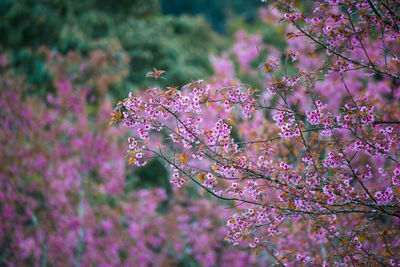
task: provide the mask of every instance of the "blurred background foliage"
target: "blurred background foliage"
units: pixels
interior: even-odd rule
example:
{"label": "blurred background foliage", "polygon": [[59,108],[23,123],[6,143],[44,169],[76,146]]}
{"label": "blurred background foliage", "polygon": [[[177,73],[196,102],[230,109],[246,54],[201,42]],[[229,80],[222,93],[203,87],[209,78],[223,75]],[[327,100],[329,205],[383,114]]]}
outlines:
{"label": "blurred background foliage", "polygon": [[[87,108],[90,114],[96,115],[99,103],[98,96],[108,95],[114,103],[127,96],[128,92],[153,85],[153,80],[144,78],[145,74],[154,67],[167,71],[166,79],[158,81],[162,85],[181,86],[193,80],[210,77],[213,73],[209,55],[218,55],[223,51],[229,51],[235,40],[235,34],[239,29],[244,29],[251,34],[261,34],[263,42],[282,49],[286,46],[278,27],[266,24],[258,18],[258,9],[262,3],[257,0],[202,0],[92,0],[88,1],[68,0],[1,0],[0,5],[0,52],[7,54],[8,65],[16,75],[22,75],[27,81],[27,93],[45,99],[48,93],[56,92],[56,77],[60,76],[48,67],[52,54],[67,56],[63,75],[82,81],[92,88],[88,98]],[[167,173],[162,163],[154,161],[145,168],[129,174],[126,178],[128,191],[138,188],[163,187],[170,191]],[[242,71],[236,63],[237,76],[244,82],[262,86],[262,76],[258,81],[254,76]],[[267,58],[266,51],[260,51],[259,57],[252,62],[252,67],[256,68]],[[230,59],[237,63],[237,59],[230,53]]]}
{"label": "blurred background foliage", "polygon": [[113,97],[122,98],[133,88],[144,88],[150,85],[143,75],[154,66],[167,71],[167,81],[161,81],[162,85],[182,85],[193,80],[210,76],[213,73],[208,54],[217,54],[229,44],[228,18],[240,17],[246,23],[256,21],[257,9],[261,1],[231,0],[216,1],[206,0],[202,1],[188,0],[93,0],[89,1],[39,0],[2,0],[0,4],[0,48],[8,53],[12,65],[28,76],[29,85],[34,86],[37,93],[44,96],[48,91],[52,91],[52,77],[45,67],[44,59],[35,52],[40,46],[45,46],[56,52],[65,53],[75,51],[85,56],[95,49],[113,49],[115,60],[122,61],[129,59],[124,78],[111,86],[110,91]]}
{"label": "blurred background foliage", "polygon": [[257,18],[257,9],[262,5],[261,1],[237,0],[221,0],[217,1],[213,0],[204,0],[200,1],[192,0],[161,0],[162,13],[177,15],[186,14],[195,15],[200,14],[205,17],[207,21],[209,21],[215,30],[221,33],[225,33],[227,29],[227,22],[233,17],[240,16],[245,21],[252,24]]}
{"label": "blurred background foliage", "polygon": [[[166,79],[158,81],[163,85],[181,86],[191,81],[211,76],[213,71],[209,56],[228,49],[234,41],[236,31],[244,28],[250,33],[262,34],[264,42],[282,48],[285,44],[275,27],[264,24],[258,17],[258,9],[261,4],[259,0],[223,0],[219,1],[207,0],[94,0],[88,1],[66,0],[2,0],[0,4],[0,51],[7,55],[14,73],[23,75],[27,82],[27,93],[45,98],[47,94],[55,92],[55,78],[54,71],[49,70],[46,63],[51,55],[51,51],[55,54],[68,55],[65,70],[66,74],[77,79],[85,79],[91,87],[96,88],[90,93],[91,97],[108,94],[114,102],[125,97],[131,91],[153,85],[153,80],[144,78],[146,72],[151,71],[153,67],[167,71]],[[168,175],[161,163],[155,161],[146,168],[153,170],[140,170],[136,175],[127,175],[128,189],[161,186],[169,190]],[[245,82],[257,83],[252,76],[237,69],[238,77]],[[258,59],[253,62],[253,67],[257,67],[266,57],[265,51],[261,51]],[[95,114],[99,103],[93,102],[87,104],[91,113]],[[91,65],[98,64],[97,68],[83,64],[85,57]]]}

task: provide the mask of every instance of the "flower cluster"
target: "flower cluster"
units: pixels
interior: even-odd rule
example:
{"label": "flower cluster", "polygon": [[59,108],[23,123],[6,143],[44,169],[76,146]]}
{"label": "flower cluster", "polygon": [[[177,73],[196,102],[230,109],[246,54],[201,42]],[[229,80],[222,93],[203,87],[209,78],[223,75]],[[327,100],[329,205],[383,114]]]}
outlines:
{"label": "flower cluster", "polygon": [[286,111],[278,111],[273,117],[276,123],[277,127],[279,127],[281,131],[280,136],[284,137],[285,139],[289,139],[296,136],[300,136],[300,132],[299,127],[296,123],[295,120],[295,116],[293,113]]}

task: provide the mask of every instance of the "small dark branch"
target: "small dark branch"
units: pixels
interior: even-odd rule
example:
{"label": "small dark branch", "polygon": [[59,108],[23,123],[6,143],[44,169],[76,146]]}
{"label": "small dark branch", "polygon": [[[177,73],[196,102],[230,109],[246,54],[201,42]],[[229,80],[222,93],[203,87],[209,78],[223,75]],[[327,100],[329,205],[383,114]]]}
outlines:
{"label": "small dark branch", "polygon": [[356,61],[351,59],[347,57],[335,50],[329,47],[321,41],[312,36],[311,34],[307,32],[297,24],[293,23],[296,28],[300,31],[307,37],[309,38],[317,44],[321,46],[325,49],[329,51],[331,53],[349,62],[367,69],[374,70],[375,72],[380,74],[389,76],[396,79],[400,80],[400,76],[381,70],[378,69],[373,66],[370,66],[361,62]]}
{"label": "small dark branch", "polygon": [[[400,28],[399,27],[396,22],[396,21],[400,20],[400,19],[387,4],[383,1],[381,1],[382,5],[388,10],[392,17],[392,19],[394,26],[395,27],[398,32]],[[385,21],[383,21],[387,24],[393,27],[393,26],[389,21],[389,23]],[[370,0],[369,1],[370,3]]]}
{"label": "small dark branch", "polygon": [[376,8],[371,1],[372,0],[367,0],[369,4],[369,5],[373,11],[378,17],[382,19],[384,23],[394,28],[395,28],[396,31],[399,31],[399,28],[397,24],[396,23],[395,19],[397,19],[397,17],[389,7],[382,1],[383,6],[390,12],[393,17],[393,23],[392,23],[378,10]]}

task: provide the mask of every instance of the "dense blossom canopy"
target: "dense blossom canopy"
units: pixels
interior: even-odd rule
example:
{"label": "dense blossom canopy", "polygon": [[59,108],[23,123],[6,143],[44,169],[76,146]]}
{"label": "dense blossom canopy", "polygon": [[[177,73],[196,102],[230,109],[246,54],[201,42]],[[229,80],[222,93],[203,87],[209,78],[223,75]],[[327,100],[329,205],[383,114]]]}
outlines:
{"label": "dense blossom canopy", "polygon": [[[120,102],[114,110],[113,121],[121,121],[124,126],[134,129],[134,135],[129,140],[128,161],[139,166],[145,165],[149,157],[163,158],[171,170],[171,183],[181,188],[189,180],[201,187],[204,193],[234,203],[236,207],[226,224],[228,229],[226,239],[234,245],[246,244],[257,252],[267,250],[276,263],[283,265],[309,264],[346,266],[365,265],[400,265],[400,121],[399,29],[400,1],[340,0],[316,1],[311,11],[303,13],[299,2],[280,0],[260,12],[265,21],[284,25],[289,45],[283,54],[269,47],[257,47],[267,50],[269,58],[262,66],[265,88],[255,89],[237,79],[228,57],[212,58],[217,74],[210,79],[192,82],[179,89],[174,87],[151,87],[144,94],[132,95]],[[256,37],[241,31],[232,50],[243,70],[247,70],[253,58],[257,56],[255,48],[261,40]],[[158,79],[163,75],[162,71],[155,69],[146,76]]]}

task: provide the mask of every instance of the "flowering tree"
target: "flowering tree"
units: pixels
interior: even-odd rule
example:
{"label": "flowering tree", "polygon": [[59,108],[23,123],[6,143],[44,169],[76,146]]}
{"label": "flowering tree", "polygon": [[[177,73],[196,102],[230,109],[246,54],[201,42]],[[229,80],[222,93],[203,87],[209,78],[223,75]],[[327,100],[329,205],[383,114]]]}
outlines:
{"label": "flowering tree", "polygon": [[126,68],[127,58],[117,61],[114,52],[123,55],[115,46],[111,51],[93,50],[86,58],[74,51],[65,56],[43,48],[39,52],[47,61],[46,69],[51,73],[54,80],[55,92],[48,94],[45,101],[28,90],[24,77],[16,74],[5,53],[0,56],[0,126],[0,266],[173,266],[179,264],[198,263],[204,266],[258,266],[263,262],[261,257],[255,258],[247,248],[235,248],[224,244],[224,219],[229,218],[230,210],[216,202],[205,199],[195,199],[182,190],[169,199],[165,188],[158,188],[127,190],[126,182],[131,175],[122,154],[126,132],[108,126],[109,114],[112,110],[111,103],[106,98],[109,85],[122,78]]}
{"label": "flowering tree", "polygon": [[[259,90],[240,82],[234,75],[232,65],[227,57],[213,58],[214,66],[230,68],[216,70],[217,75],[207,81],[196,81],[181,87],[151,88],[139,96],[132,95],[120,102],[114,110],[113,119],[135,129],[136,134],[129,139],[128,162],[140,166],[145,165],[148,158],[157,157],[164,160],[172,171],[171,183],[179,187],[190,181],[198,185],[204,193],[223,200],[235,202],[236,210],[227,221],[227,240],[235,245],[244,243],[257,251],[266,250],[279,265],[309,264],[322,265],[400,265],[400,154],[400,104],[399,45],[400,1],[340,0],[315,1],[312,12],[302,12],[300,2],[282,0],[262,12],[266,23],[274,19],[285,27],[288,47],[282,55],[270,50],[268,61],[263,64],[266,88]],[[233,48],[243,68],[249,65],[243,44],[245,33],[237,36],[242,41]],[[164,73],[155,69],[147,75],[158,80]]]}

